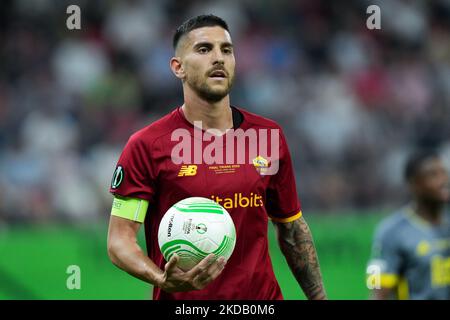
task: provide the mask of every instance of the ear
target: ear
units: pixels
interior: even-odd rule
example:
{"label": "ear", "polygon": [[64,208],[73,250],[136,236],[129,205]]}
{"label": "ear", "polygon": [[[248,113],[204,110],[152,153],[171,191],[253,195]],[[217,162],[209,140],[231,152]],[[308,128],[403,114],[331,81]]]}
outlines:
{"label": "ear", "polygon": [[181,59],[178,57],[172,57],[170,61],[170,67],[172,71],[176,77],[182,80],[185,78],[185,73],[184,69],[182,65]]}

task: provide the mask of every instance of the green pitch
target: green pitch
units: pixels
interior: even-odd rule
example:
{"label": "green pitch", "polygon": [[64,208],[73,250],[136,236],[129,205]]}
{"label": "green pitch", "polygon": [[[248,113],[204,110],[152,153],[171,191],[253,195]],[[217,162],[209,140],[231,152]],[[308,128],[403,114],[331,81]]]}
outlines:
{"label": "green pitch", "polygon": [[[148,299],[152,296],[150,286],[124,273],[111,264],[106,254],[106,221],[91,226],[46,225],[38,226],[16,226],[0,229],[0,299]],[[370,252],[371,240],[374,228],[382,216],[367,214],[350,214],[320,215],[308,214],[307,219],[314,236],[326,288],[330,299],[367,299],[368,291],[365,286],[365,268]],[[269,225],[270,251],[276,275],[282,289],[285,299],[304,299],[304,296],[288,268],[276,242],[273,227]],[[65,284],[69,275],[66,271],[69,265],[78,265],[81,270],[81,290],[69,290]],[[139,243],[144,244],[142,232]]]}

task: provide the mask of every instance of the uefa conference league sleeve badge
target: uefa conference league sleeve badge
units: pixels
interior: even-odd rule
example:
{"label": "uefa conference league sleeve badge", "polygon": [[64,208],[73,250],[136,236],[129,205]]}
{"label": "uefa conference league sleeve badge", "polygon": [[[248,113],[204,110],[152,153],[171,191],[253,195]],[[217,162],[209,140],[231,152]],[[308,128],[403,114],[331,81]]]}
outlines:
{"label": "uefa conference league sleeve badge", "polygon": [[113,189],[117,189],[121,184],[124,178],[124,172],[123,167],[119,165],[115,170],[112,179],[111,184],[111,188]]}

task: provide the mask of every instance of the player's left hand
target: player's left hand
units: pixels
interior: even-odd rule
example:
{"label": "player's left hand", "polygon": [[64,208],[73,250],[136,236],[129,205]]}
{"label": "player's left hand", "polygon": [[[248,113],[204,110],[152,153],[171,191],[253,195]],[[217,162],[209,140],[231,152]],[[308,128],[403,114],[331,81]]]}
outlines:
{"label": "player's left hand", "polygon": [[159,281],[158,286],[166,292],[180,292],[185,291],[200,290],[204,288],[221,274],[226,264],[225,258],[221,257],[216,260],[213,254],[209,255],[201,261],[194,267],[190,270],[186,272],[177,267],[179,257],[175,253],[165,266],[165,270],[160,281]]}

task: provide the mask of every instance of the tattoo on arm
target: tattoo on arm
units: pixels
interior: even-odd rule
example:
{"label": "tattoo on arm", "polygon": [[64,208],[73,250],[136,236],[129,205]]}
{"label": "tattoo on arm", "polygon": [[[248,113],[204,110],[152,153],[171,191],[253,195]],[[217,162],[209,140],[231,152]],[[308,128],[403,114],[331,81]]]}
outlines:
{"label": "tattoo on arm", "polygon": [[305,219],[301,218],[289,223],[274,223],[277,231],[278,240],[281,250],[286,258],[288,264],[308,299],[326,299],[326,294],[324,289],[318,260],[311,233]]}

